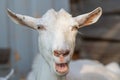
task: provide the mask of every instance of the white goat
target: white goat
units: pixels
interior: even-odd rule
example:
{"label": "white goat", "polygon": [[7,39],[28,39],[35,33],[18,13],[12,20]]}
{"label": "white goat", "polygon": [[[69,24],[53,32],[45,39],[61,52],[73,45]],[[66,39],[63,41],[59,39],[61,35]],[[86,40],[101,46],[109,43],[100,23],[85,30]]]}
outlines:
{"label": "white goat", "polygon": [[[67,80],[89,80],[87,79],[96,80],[119,80],[115,78],[115,79],[110,76],[112,75],[107,75],[106,69],[106,67],[104,71],[104,67],[100,64],[97,63],[93,61],[89,61],[85,62],[85,61],[72,62],[70,65],[70,67],[68,66],[70,61],[73,54],[74,49],[75,45],[75,38],[79,28],[90,25],[94,23],[98,20],[102,13],[102,9],[99,7],[91,12],[75,17],[73,17],[63,9],[62,9],[58,12],[57,12],[52,9],[50,10],[44,15],[40,18],[33,18],[28,16],[17,14],[16,14],[10,10],[8,10],[8,14],[9,16],[15,23],[20,24],[24,26],[26,26],[36,30],[39,34],[38,38],[39,44],[39,48],[40,54],[38,54],[34,62],[32,71],[30,73],[28,77],[28,80],[66,80],[67,77]],[[76,75],[76,74],[79,75],[75,78],[76,77],[72,77]],[[66,78],[66,74],[68,73],[69,71],[69,73]],[[75,66],[76,64],[80,64],[76,66]],[[85,72],[87,72],[86,69],[88,70],[88,73]],[[96,74],[96,77],[92,77],[95,76]],[[112,71],[111,74],[113,74]],[[102,74],[103,71],[103,76]],[[99,74],[100,72],[100,76]]]}

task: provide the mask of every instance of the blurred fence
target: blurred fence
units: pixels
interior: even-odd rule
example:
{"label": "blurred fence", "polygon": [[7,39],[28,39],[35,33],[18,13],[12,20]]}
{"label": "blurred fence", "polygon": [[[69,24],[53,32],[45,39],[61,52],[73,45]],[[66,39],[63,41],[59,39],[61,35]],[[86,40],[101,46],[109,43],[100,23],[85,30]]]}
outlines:
{"label": "blurred fence", "polygon": [[[95,24],[88,27],[85,27],[81,29],[80,30],[84,36],[82,37],[83,39],[82,45],[81,45],[83,53],[81,53],[81,58],[85,58],[96,59],[106,64],[107,63],[114,61],[118,62],[120,63],[120,31],[120,4],[119,6],[120,1],[118,0],[71,0],[71,13],[75,16],[79,14],[85,13],[90,11],[98,7],[102,7],[103,11],[103,14],[99,21]],[[85,56],[82,56],[83,55]]]}

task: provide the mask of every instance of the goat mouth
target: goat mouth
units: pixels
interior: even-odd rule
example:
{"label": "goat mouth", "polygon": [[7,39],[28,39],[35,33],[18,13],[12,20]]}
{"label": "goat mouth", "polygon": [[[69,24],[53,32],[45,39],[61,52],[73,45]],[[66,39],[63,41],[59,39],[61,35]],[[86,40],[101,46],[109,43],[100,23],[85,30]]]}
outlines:
{"label": "goat mouth", "polygon": [[68,64],[69,63],[55,63],[55,67],[57,72],[63,74],[63,73],[67,73],[69,69]]}

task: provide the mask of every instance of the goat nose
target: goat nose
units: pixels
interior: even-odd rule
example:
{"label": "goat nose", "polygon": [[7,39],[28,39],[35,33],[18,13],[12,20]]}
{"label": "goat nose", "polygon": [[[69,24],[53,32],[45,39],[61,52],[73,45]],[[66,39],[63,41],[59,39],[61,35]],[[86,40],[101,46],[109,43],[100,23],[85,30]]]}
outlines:
{"label": "goat nose", "polygon": [[64,57],[65,56],[61,55],[59,57],[60,62],[64,62]]}
{"label": "goat nose", "polygon": [[68,53],[71,51],[67,50],[54,50],[54,54],[57,58],[58,57],[61,55],[65,56],[64,57],[70,54]]}

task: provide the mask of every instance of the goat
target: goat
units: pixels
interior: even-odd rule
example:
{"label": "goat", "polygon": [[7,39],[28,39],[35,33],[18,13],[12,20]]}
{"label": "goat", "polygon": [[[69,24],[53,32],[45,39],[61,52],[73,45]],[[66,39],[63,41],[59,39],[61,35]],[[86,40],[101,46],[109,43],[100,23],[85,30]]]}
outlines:
{"label": "goat", "polygon": [[[119,80],[115,78],[116,79],[110,78],[112,79],[104,78],[100,78],[104,76],[98,76],[94,78],[93,76],[97,74],[95,74],[97,71],[95,70],[99,70],[98,73],[100,72],[99,68],[102,68],[103,70],[104,71],[104,67],[97,63],[93,61],[89,61],[84,63],[84,64],[80,61],[76,62],[72,62],[70,63],[73,53],[75,45],[75,40],[78,29],[82,28],[82,27],[90,25],[98,21],[102,13],[102,9],[99,7],[97,8],[91,12],[82,15],[76,16],[78,17],[73,17],[63,9],[57,12],[53,9],[48,10],[41,18],[36,18],[30,17],[25,15],[17,14],[8,9],[8,15],[15,23],[20,24],[24,26],[26,26],[35,30],[38,31],[39,34],[38,39],[39,53],[35,59],[32,68],[32,70],[29,75],[27,79],[30,80],[71,80],[70,77],[72,77],[73,74],[71,74],[75,72],[71,71],[75,69],[74,66],[72,69],[72,65],[73,66],[77,65],[73,63],[79,63],[79,68],[75,68],[78,70],[75,70],[78,76],[82,76],[79,79],[75,78],[73,79],[76,80],[87,80],[91,78],[91,80]],[[93,74],[91,72],[92,77],[89,77],[89,75],[84,76],[85,69],[89,69],[88,68],[94,72],[96,72]],[[84,68],[84,69],[80,71],[81,66],[85,66],[83,65],[89,65]],[[94,70],[95,66],[97,68]],[[102,73],[106,74],[104,72]],[[97,78],[98,77],[98,79],[94,79]],[[90,64],[87,64],[88,63]],[[70,75],[72,76],[69,76]],[[86,78],[87,77],[89,78]]]}

